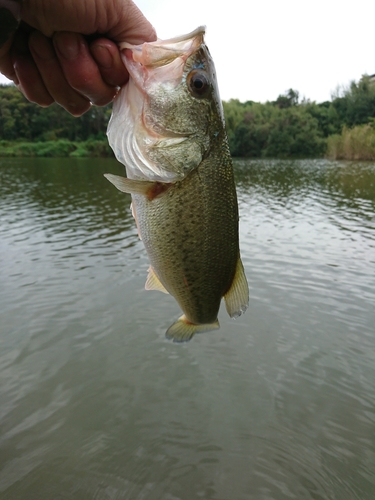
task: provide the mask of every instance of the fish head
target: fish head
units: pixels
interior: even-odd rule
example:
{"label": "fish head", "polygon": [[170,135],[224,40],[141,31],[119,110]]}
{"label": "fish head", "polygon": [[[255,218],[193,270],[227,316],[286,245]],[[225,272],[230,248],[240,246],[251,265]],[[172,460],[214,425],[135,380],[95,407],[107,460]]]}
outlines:
{"label": "fish head", "polygon": [[108,129],[109,142],[118,160],[126,166],[128,177],[166,182],[173,182],[181,180],[200,164],[212,146],[212,141],[224,132],[224,118],[217,83],[214,64],[204,40],[205,29],[201,27],[190,34],[163,41],[159,41],[139,45],[121,44],[123,61],[129,73],[129,82],[119,93],[115,100],[111,119]]}

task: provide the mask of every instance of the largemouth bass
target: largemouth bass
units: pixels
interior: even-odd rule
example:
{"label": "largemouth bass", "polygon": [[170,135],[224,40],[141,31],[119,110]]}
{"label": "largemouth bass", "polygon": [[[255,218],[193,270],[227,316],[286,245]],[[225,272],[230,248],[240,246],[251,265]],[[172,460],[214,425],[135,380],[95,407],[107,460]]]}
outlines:
{"label": "largemouth bass", "polygon": [[132,195],[132,211],[151,264],[145,287],[149,290],[158,290],[172,294],[184,313],[166,332],[167,337],[176,341],[188,341],[195,333],[219,328],[218,313],[223,296],[229,316],[237,317],[247,309],[249,297],[248,286],[240,256],[238,229],[238,210],[232,163],[224,123],[223,109],[219,95],[213,61],[204,41],[204,26],[189,34],[164,41],[158,41],[134,46],[126,43],[120,44],[124,63],[131,77],[116,97],[108,130],[109,142],[118,160],[125,165],[127,178],[106,173],[105,177],[120,190]]}

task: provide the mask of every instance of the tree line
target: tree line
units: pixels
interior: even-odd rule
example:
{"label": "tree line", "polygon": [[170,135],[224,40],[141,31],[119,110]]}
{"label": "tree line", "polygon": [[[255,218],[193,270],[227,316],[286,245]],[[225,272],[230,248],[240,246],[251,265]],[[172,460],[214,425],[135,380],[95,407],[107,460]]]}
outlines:
{"label": "tree line", "polygon": [[352,82],[347,88],[337,89],[331,100],[320,103],[312,102],[307,99],[300,100],[298,92],[292,89],[281,95],[274,101],[263,103],[249,101],[242,103],[237,100],[232,100],[223,103],[230,146],[233,156],[248,157],[320,157],[325,155],[329,146],[345,131],[364,126],[374,128],[375,122],[375,82],[369,75],[365,75],[357,82]]}
{"label": "tree line", "polygon": [[75,118],[55,103],[47,108],[42,108],[34,103],[30,103],[14,85],[0,85],[0,140],[5,141],[52,141],[62,139],[73,141],[85,141],[89,139],[104,139],[107,125],[111,112],[111,106],[100,107],[92,106],[89,111],[79,118]]}
{"label": "tree line", "polygon": [[[372,77],[365,75],[357,82],[352,82],[348,87],[337,90],[330,101],[319,103],[300,97],[298,91],[290,89],[273,101],[263,103],[248,101],[244,103],[234,99],[223,103],[230,148],[233,156],[286,158],[301,157],[323,157],[328,151],[339,150],[338,143],[351,130],[357,131],[352,137],[365,137],[372,143],[375,139],[375,82]],[[33,143],[61,141],[83,142],[87,141],[106,142],[106,130],[111,111],[111,106],[93,107],[81,118],[74,118],[62,108],[55,104],[47,108],[42,108],[27,101],[15,86],[0,85],[0,150],[7,146],[7,141],[26,142]],[[109,149],[101,148],[102,154],[110,154]],[[367,133],[359,133],[363,128]]]}

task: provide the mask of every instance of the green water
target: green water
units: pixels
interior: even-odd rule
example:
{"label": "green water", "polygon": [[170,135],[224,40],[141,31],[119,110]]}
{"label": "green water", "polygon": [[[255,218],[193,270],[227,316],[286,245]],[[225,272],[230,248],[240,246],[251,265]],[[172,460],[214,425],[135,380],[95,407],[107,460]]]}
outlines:
{"label": "green water", "polygon": [[149,264],[130,212],[130,197],[118,192],[101,176],[104,171],[122,175],[123,169],[113,160],[27,159],[0,159],[0,499],[48,499],[256,500],[375,499],[375,164],[319,161],[237,161],[235,166],[240,209],[241,250],[250,288],[250,307],[246,314],[233,322],[222,308],[219,331],[198,335],[188,344],[178,345],[164,339],[165,331],[181,312],[171,296],[143,290]]}

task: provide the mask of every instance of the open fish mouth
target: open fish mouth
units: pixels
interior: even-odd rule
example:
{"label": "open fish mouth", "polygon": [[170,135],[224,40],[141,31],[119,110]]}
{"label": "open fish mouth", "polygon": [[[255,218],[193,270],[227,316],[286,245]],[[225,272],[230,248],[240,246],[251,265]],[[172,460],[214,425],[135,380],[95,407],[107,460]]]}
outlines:
{"label": "open fish mouth", "polygon": [[154,42],[149,42],[138,45],[132,45],[126,42],[120,43],[119,46],[122,50],[122,60],[139,91],[147,95],[155,86],[159,86],[165,84],[168,90],[175,88],[182,80],[185,63],[190,56],[199,50],[204,41],[205,27],[202,26],[188,34],[166,40],[158,40]]}
{"label": "open fish mouth", "polygon": [[123,62],[129,73],[129,81],[123,88],[115,99],[112,116],[108,129],[109,142],[118,160],[126,166],[128,178],[151,180],[161,182],[176,182],[185,178],[187,174],[199,165],[203,157],[203,147],[196,138],[197,132],[195,125],[184,116],[180,116],[181,103],[177,101],[182,98],[182,105],[186,104],[187,69],[190,65],[189,58],[193,59],[200,53],[207,49],[204,44],[205,27],[201,26],[190,33],[169,39],[135,45],[126,42],[119,44]]}
{"label": "open fish mouth", "polygon": [[124,55],[135,62],[140,63],[145,67],[157,67],[164,66],[171,63],[176,59],[181,57],[185,60],[198,49],[203,42],[206,26],[201,26],[193,31],[185,35],[171,38],[167,40],[158,40],[154,42],[149,42],[138,45],[134,45],[124,42],[119,44],[120,49],[127,49]]}

